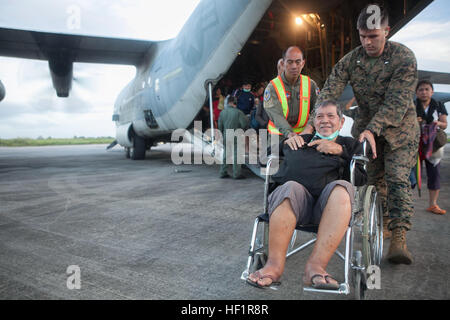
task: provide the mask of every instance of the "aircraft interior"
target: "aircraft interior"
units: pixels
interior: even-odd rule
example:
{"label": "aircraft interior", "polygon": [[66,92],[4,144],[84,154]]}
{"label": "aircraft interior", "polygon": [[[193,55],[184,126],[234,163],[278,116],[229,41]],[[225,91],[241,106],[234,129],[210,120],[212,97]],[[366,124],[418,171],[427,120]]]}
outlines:
{"label": "aircraft interior", "polygon": [[[291,45],[298,45],[304,52],[306,63],[302,73],[309,75],[321,88],[335,63],[348,52],[360,44],[356,25],[356,21],[360,11],[368,4],[374,2],[367,0],[362,1],[340,0],[317,1],[311,0],[275,0],[270,6],[229,69],[219,84],[232,83],[233,88],[239,87],[243,80],[250,80],[253,85],[259,82],[269,81],[275,77],[277,73],[276,65],[284,50]],[[432,0],[391,0],[389,1],[378,1],[380,5],[388,10],[391,28],[391,37],[429,4]]]}

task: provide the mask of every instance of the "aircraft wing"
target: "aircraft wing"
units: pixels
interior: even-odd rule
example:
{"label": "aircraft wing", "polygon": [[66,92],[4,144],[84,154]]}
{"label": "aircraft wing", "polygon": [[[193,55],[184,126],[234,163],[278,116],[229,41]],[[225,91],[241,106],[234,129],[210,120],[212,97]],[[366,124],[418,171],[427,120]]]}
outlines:
{"label": "aircraft wing", "polygon": [[102,63],[137,65],[144,59],[147,52],[155,46],[156,42],[139,40],[110,38],[89,36],[68,34],[0,28],[0,55],[2,56],[43,60],[48,60],[53,84],[58,96],[63,97],[67,97],[70,89],[73,76],[73,62]]}
{"label": "aircraft wing", "polygon": [[449,102],[450,100],[450,93],[446,92],[434,92],[433,96],[433,100],[434,99],[443,103]]}
{"label": "aircraft wing", "polygon": [[429,71],[419,70],[419,79],[425,79],[429,80],[434,84],[445,84],[450,85],[450,73],[437,72]]}
{"label": "aircraft wing", "polygon": [[[430,81],[434,84],[441,84],[450,85],[450,73],[438,72],[419,70],[419,79],[426,79]],[[432,98],[443,103],[450,101],[450,93],[446,92],[437,92],[435,91]]]}
{"label": "aircraft wing", "polygon": [[[450,85],[450,73],[438,72],[428,71],[422,70],[418,70],[418,79],[426,79],[430,81],[434,84],[445,84]],[[343,105],[347,104],[354,96],[354,94],[351,86],[347,85],[338,101],[340,103]],[[450,93],[435,92],[433,96],[435,99],[445,103],[446,102],[450,101]],[[356,101],[352,101],[352,105],[356,105]]]}

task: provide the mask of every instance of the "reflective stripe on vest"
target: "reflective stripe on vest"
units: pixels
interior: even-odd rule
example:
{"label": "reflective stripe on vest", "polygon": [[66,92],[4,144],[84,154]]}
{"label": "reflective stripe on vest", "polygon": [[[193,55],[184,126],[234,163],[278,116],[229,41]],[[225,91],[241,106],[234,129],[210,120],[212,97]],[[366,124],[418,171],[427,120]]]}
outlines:
{"label": "reflective stripe on vest", "polygon": [[[300,86],[299,113],[298,120],[295,126],[292,128],[294,132],[298,134],[303,131],[308,121],[310,108],[310,79],[308,76],[300,75]],[[289,108],[286,96],[286,93],[283,81],[279,75],[278,77],[272,80],[271,82],[277,94],[279,100],[281,104],[285,118],[288,119],[289,112]],[[282,135],[271,120],[269,120],[268,127],[268,131],[272,134]]]}

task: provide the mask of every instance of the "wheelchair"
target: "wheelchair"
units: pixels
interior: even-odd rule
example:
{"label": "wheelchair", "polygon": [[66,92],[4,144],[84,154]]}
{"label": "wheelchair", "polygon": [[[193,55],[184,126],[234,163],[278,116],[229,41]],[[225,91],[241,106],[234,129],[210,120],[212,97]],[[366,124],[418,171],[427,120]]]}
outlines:
{"label": "wheelchair", "polygon": [[[379,268],[382,256],[383,242],[383,216],[381,206],[375,187],[371,185],[356,187],[354,181],[356,163],[361,163],[365,167],[369,160],[366,154],[367,141],[363,145],[363,155],[354,155],[350,164],[350,172],[351,182],[355,189],[355,196],[350,224],[344,237],[345,241],[345,251],[343,255],[338,249],[335,253],[344,263],[344,282],[339,284],[339,290],[327,290],[304,287],[304,292],[316,292],[342,294],[348,295],[352,294],[355,299],[360,300],[365,298],[366,292],[370,280],[369,267],[374,266]],[[267,163],[264,187],[264,212],[255,219],[251,238],[248,258],[246,267],[240,278],[245,281],[249,274],[263,267],[267,261],[268,253],[269,220],[268,209],[268,192],[271,179],[270,171],[274,160],[283,160],[275,156],[270,155]],[[286,254],[287,258],[314,244],[317,238],[314,238],[301,245],[296,245],[297,239],[302,232],[317,234],[318,226],[307,225],[309,226],[296,226]]]}

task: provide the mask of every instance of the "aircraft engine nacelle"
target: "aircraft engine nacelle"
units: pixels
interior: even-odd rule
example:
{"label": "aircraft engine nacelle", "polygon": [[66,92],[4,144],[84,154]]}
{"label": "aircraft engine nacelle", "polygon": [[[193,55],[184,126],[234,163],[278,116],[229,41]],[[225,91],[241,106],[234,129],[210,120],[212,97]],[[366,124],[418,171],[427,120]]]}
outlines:
{"label": "aircraft engine nacelle", "polygon": [[5,91],[5,88],[1,81],[0,82],[0,100],[1,102],[4,98],[6,93]]}
{"label": "aircraft engine nacelle", "polygon": [[125,147],[129,148],[133,147],[132,138],[132,126],[131,122],[126,124],[120,125],[116,128],[116,139],[119,144]]}

